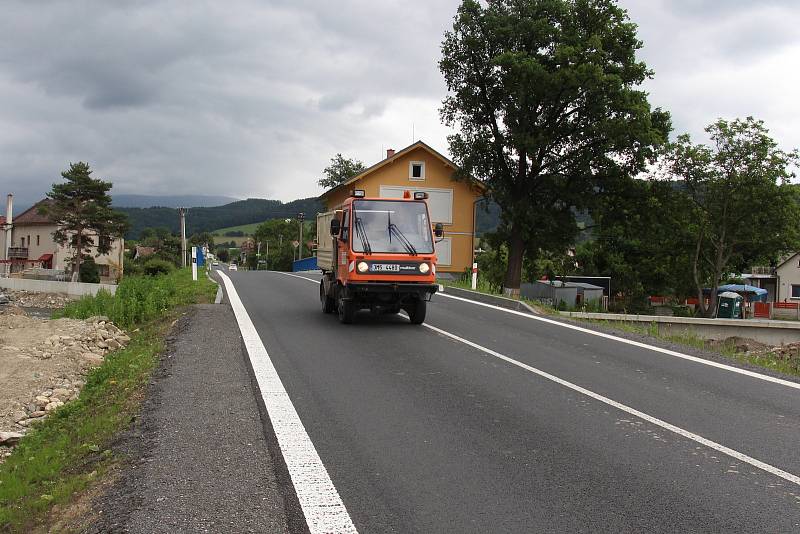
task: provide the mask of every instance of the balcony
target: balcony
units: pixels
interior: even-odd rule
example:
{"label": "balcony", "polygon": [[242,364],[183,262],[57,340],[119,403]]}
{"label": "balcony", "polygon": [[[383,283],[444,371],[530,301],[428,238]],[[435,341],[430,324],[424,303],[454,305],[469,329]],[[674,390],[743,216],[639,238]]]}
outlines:
{"label": "balcony", "polygon": [[10,247],[8,250],[8,259],[27,259],[29,250],[28,248],[20,247]]}
{"label": "balcony", "polygon": [[767,266],[752,266],[750,274],[757,275],[774,275],[774,268]]}

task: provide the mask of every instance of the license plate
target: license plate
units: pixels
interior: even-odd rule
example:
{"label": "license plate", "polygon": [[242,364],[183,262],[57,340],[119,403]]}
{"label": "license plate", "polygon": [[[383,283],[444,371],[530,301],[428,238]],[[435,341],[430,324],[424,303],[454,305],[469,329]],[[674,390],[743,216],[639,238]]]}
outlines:
{"label": "license plate", "polygon": [[401,267],[397,264],[372,264],[369,269],[373,272],[399,272]]}

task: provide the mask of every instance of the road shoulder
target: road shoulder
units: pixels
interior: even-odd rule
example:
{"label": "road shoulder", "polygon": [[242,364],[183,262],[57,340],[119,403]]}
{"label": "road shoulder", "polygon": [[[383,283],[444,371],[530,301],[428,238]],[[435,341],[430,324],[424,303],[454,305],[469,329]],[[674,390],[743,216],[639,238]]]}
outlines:
{"label": "road shoulder", "polygon": [[117,482],[93,507],[94,523],[88,532],[197,532],[201,531],[238,532],[289,532],[288,517],[292,515],[270,449],[254,393],[238,327],[228,305],[198,305],[192,307],[177,323],[149,387],[139,419],[133,429],[121,438],[114,448],[127,459]]}

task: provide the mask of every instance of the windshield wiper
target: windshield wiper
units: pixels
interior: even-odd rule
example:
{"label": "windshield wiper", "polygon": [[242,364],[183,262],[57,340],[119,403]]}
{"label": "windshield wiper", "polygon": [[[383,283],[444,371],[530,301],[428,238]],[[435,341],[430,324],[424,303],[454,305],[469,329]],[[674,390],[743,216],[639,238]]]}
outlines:
{"label": "windshield wiper", "polygon": [[364,228],[363,223],[360,217],[355,217],[355,225],[356,233],[359,238],[361,242],[363,251],[367,254],[371,254],[371,247],[368,239],[367,234]]}
{"label": "windshield wiper", "polygon": [[391,216],[392,215],[388,214],[388,229],[390,240],[391,242],[391,236],[393,231],[401,243],[406,249],[409,254],[413,255],[417,255],[417,251],[413,245],[408,239],[395,224],[391,222]]}

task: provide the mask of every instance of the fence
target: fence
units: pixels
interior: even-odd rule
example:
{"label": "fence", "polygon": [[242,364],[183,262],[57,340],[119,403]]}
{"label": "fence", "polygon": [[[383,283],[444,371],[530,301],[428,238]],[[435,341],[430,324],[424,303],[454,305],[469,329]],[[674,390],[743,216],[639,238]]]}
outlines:
{"label": "fence", "polygon": [[767,303],[755,302],[753,308],[753,316],[756,318],[764,318],[768,319],[779,318],[791,318],[800,320],[800,305],[796,302],[783,302]]}

